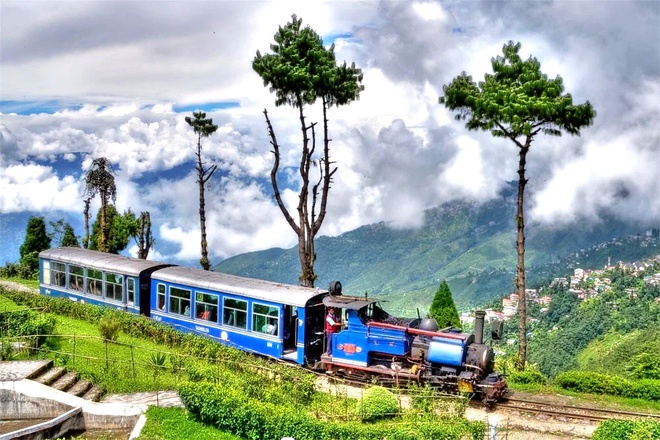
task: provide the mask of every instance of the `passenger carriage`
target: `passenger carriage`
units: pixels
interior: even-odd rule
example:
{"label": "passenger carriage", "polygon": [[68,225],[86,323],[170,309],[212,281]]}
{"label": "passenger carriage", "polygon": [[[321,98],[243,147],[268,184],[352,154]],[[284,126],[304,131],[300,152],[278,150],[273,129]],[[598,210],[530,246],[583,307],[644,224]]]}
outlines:
{"label": "passenger carriage", "polygon": [[172,265],[150,261],[73,247],[47,249],[39,254],[40,276],[40,293],[46,295],[67,298],[71,300],[111,307],[133,313],[149,316],[150,304],[150,276],[154,271]]}
{"label": "passenger carriage", "polygon": [[177,266],[160,269],[152,274],[151,285],[151,318],[171,325],[181,330],[206,335],[227,345],[258,354],[305,364],[318,360],[322,352],[324,308],[322,300],[328,293],[317,289],[247,278],[210,271]]}

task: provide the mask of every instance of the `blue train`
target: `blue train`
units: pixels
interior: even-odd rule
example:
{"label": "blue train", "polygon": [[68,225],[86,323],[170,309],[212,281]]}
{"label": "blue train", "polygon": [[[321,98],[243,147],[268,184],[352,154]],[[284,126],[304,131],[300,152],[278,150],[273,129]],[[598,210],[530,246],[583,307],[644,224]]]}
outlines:
{"label": "blue train", "polygon": [[[450,391],[462,391],[478,394],[486,403],[494,403],[507,393],[506,382],[502,375],[493,371],[493,352],[483,341],[484,312],[477,312],[474,335],[439,331],[433,319],[403,319],[390,316],[375,299],[342,295],[340,282],[332,282],[328,290],[283,284],[109,254],[78,248],[58,248],[42,251],[40,255],[40,294],[110,307],[145,316],[184,331],[202,334],[222,343],[250,352],[357,379],[367,380],[375,377],[382,382],[403,383],[407,382],[428,383]],[[324,354],[324,333],[326,310],[331,307],[340,311],[345,326],[332,338],[332,355]]]}

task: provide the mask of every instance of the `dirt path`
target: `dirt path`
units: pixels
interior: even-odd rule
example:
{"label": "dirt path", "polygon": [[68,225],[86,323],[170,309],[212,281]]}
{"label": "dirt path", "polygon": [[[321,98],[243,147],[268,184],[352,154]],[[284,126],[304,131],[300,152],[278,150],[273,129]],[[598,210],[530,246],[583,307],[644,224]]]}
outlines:
{"label": "dirt path", "polygon": [[26,286],[20,283],[6,280],[0,280],[0,286],[4,287],[8,289],[21,292],[38,293],[38,289],[34,289]]}

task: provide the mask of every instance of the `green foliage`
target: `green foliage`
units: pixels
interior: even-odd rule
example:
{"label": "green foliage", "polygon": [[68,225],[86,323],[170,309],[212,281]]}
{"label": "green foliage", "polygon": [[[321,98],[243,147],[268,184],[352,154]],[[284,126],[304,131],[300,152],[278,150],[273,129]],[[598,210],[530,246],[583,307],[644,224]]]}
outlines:
{"label": "green foliage", "polygon": [[547,385],[548,379],[541,373],[535,370],[531,369],[527,369],[523,371],[514,371],[507,375],[507,381],[511,383],[522,384],[528,384]]}
{"label": "green foliage", "polygon": [[52,230],[51,237],[55,242],[53,247],[80,247],[79,239],[75,234],[73,227],[69,223],[64,221],[64,219],[61,219],[56,222],[51,221],[50,224]]}
{"label": "green foliage", "polygon": [[436,320],[440,328],[453,327],[461,328],[461,324],[459,316],[453,299],[452,294],[446,281],[443,280],[434,296],[429,312],[429,315]]}
{"label": "green foliage", "polygon": [[592,436],[592,440],[655,440],[660,438],[660,422],[649,420],[641,420],[637,421],[629,420],[608,420],[600,423],[598,427],[594,432]]}
{"label": "green foliage", "polygon": [[27,268],[28,273],[34,276],[38,271],[39,266],[38,257],[39,252],[51,247],[51,240],[46,231],[46,225],[44,217],[39,217],[33,216],[28,220],[25,239],[19,250],[20,252],[20,265]]}
{"label": "green foliage", "polygon": [[[138,221],[135,215],[130,209],[120,215],[114,205],[108,205],[106,209],[106,224],[108,225],[107,238],[107,252],[117,254],[124,250],[129,244],[131,237],[137,236],[138,228]],[[90,249],[96,250],[100,250],[100,235],[101,211],[98,212],[96,221],[92,224],[92,234],[90,242]]]}
{"label": "green foliage", "polygon": [[486,426],[480,422],[469,422],[464,419],[406,420],[391,424],[387,423],[365,424],[355,421],[325,421],[318,419],[306,411],[306,407],[295,403],[294,399],[283,399],[276,403],[253,398],[234,386],[229,386],[193,383],[184,383],[179,388],[179,394],[185,407],[194,417],[202,422],[246,439],[273,439],[287,437],[292,437],[298,440],[380,440],[384,439],[409,440],[431,439],[436,440],[462,439],[468,436],[475,440],[483,438]]}
{"label": "green foliage", "polygon": [[310,26],[302,27],[302,20],[293,15],[292,20],[274,34],[275,44],[271,45],[272,54],[261,55],[258,50],[253,61],[253,69],[276,96],[276,106],[289,105],[300,108],[305,105],[312,104],[321,96],[330,105],[345,105],[357,99],[364,88],[361,83],[363,77],[360,69],[344,64],[337,67],[334,51],[334,44],[326,49],[321,38]]}
{"label": "green foliage", "polygon": [[367,421],[372,421],[384,418],[390,418],[396,416],[399,412],[399,403],[396,397],[392,392],[385,388],[380,386],[373,386],[366,390],[360,401],[356,410],[361,419]]}
{"label": "green foliage", "polygon": [[653,401],[660,401],[660,380],[655,380],[647,379],[635,381],[626,379],[622,377],[590,372],[576,371],[569,371],[558,375],[555,379],[555,383],[565,389],[593,394],[605,394],[630,398],[635,398]]}
{"label": "green foliage", "polygon": [[121,322],[118,320],[110,317],[106,317],[99,320],[99,330],[101,337],[107,340],[112,341],[116,341],[120,332]]}
{"label": "green foliage", "polygon": [[150,406],[146,413],[147,421],[140,433],[140,440],[177,440],[181,439],[192,440],[241,440],[241,438],[231,434],[222,432],[191,419],[183,408],[166,408],[154,406]]}
{"label": "green foliage", "polygon": [[46,341],[46,335],[52,334],[55,327],[55,320],[53,316],[28,310],[13,310],[15,311],[0,312],[0,337],[9,338],[13,338],[20,342],[26,342],[29,346],[34,348],[39,347]]}
{"label": "green foliage", "polygon": [[574,105],[570,94],[564,94],[564,87],[562,77],[550,78],[540,70],[541,64],[534,56],[523,61],[519,54],[521,44],[510,41],[502,47],[502,55],[492,58],[491,64],[494,73],[485,75],[484,81],[475,84],[471,76],[464,73],[453,79],[451,83],[443,87],[444,96],[439,101],[449,109],[458,111],[457,119],[467,119],[466,127],[471,130],[489,130],[493,136],[514,139],[520,136],[533,136],[541,131],[545,134],[559,136],[563,130],[571,134],[579,134],[580,128],[591,124],[596,114],[589,102],[579,105]]}

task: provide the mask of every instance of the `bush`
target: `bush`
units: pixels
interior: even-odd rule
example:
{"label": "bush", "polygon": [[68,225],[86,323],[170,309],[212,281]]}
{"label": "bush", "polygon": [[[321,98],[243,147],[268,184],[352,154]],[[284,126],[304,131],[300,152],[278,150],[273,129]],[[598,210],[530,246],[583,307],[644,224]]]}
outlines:
{"label": "bush", "polygon": [[614,376],[598,373],[579,371],[571,371],[560,374],[555,378],[555,382],[562,388],[578,392],[582,392],[594,394],[605,394],[633,398],[637,398],[654,401],[660,401],[660,381],[648,379],[640,380],[629,380],[618,376]]}
{"label": "bush", "polygon": [[315,418],[300,406],[285,400],[275,403],[250,398],[239,388],[232,386],[192,383],[185,383],[180,386],[179,395],[187,410],[200,421],[249,440],[274,439],[292,437],[298,440],[381,440],[386,438],[392,440],[437,440],[482,439],[485,433],[485,425],[481,422],[469,422],[464,419],[431,419],[423,421],[403,421],[392,424],[385,422],[373,424],[364,424],[356,421],[348,422],[321,421]]}
{"label": "bush", "polygon": [[371,421],[387,417],[391,417],[399,413],[399,403],[396,397],[392,392],[381,386],[375,386],[366,390],[356,409],[358,415],[364,420]]}
{"label": "bush", "polygon": [[597,440],[652,440],[660,438],[660,422],[648,420],[641,421],[623,420],[608,420],[600,423],[598,427],[592,435],[592,439]]}
{"label": "bush", "polygon": [[512,383],[521,384],[530,384],[547,385],[548,381],[546,377],[541,373],[537,371],[533,370],[526,370],[521,372],[515,371],[507,375],[507,380]]}
{"label": "bush", "polygon": [[105,317],[100,320],[98,325],[99,327],[100,334],[102,338],[111,341],[116,341],[119,335],[120,331],[121,323],[119,320],[109,317]]}

